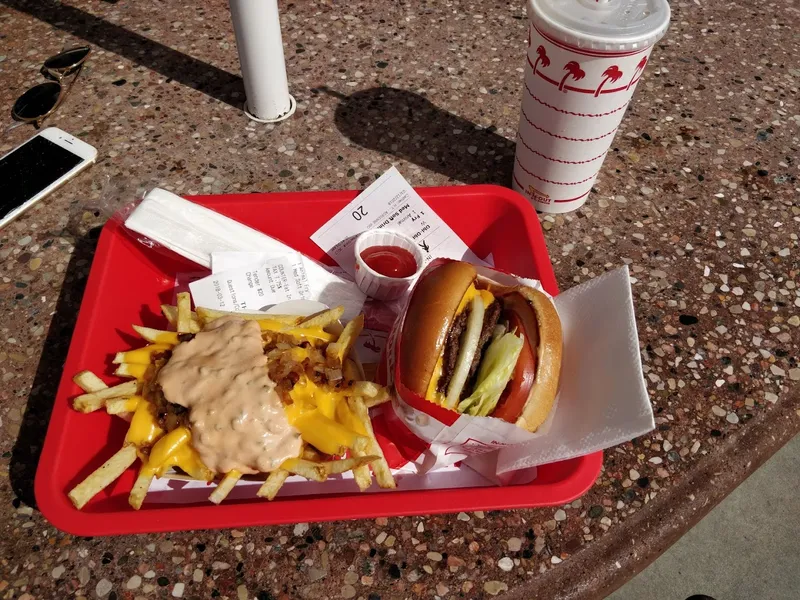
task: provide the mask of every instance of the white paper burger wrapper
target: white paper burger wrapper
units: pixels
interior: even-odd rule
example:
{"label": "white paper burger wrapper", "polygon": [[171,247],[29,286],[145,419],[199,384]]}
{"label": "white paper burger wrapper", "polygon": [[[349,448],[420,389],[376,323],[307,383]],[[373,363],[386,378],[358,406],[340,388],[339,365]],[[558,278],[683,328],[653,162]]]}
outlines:
{"label": "white paper burger wrapper", "polygon": [[[561,293],[554,300],[562,325],[564,343],[559,391],[555,405],[547,420],[534,434],[499,419],[459,414],[427,401],[407,389],[398,380],[397,350],[403,318],[398,319],[387,344],[385,376],[396,392],[393,402],[384,408],[382,429],[403,458],[417,464],[422,472],[441,468],[479,456],[483,473],[487,464],[493,465],[497,477],[518,470],[588,454],[628,441],[654,429],[654,419],[643,376],[628,268],[623,267]],[[537,283],[487,268],[477,267],[478,273],[501,284],[518,283],[541,288]],[[441,262],[436,261],[427,268],[433,268]]]}

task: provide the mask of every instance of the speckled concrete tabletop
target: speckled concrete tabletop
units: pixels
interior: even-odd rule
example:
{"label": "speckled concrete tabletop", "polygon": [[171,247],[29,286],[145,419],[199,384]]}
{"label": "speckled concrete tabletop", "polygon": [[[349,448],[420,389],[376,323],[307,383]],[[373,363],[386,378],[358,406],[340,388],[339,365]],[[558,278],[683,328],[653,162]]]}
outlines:
{"label": "speckled concrete tabletop", "polygon": [[[143,186],[157,184],[180,193],[361,188],[393,163],[417,186],[486,182],[508,184],[519,108],[526,21],[522,2],[281,2],[290,86],[300,105],[294,118],[277,126],[253,125],[241,113],[243,90],[226,2],[214,0],[183,8],[156,0],[107,2],[30,0],[0,0],[0,107],[6,116],[15,96],[36,82],[41,61],[66,46],[87,43],[95,50],[70,98],[50,122],[98,147],[99,163],[0,233],[2,323],[0,331],[2,481],[0,485],[0,598],[362,598],[600,598],[650,562],[800,428],[798,393],[800,341],[798,150],[800,143],[800,50],[790,1],[750,8],[744,3],[674,2],[672,30],[657,47],[587,205],[574,215],[541,217],[560,287],[564,288],[626,262],[632,270],[645,374],[657,420],[655,432],[607,451],[598,483],[580,500],[554,508],[248,529],[86,539],[59,533],[37,513],[32,495],[33,474],[103,213]],[[26,139],[33,130],[21,127],[0,138],[0,154]]]}

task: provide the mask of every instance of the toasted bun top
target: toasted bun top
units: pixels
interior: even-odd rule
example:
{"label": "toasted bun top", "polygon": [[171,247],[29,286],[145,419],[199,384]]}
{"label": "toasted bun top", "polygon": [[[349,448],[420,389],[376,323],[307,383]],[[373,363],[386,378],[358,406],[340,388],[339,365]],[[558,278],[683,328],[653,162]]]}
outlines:
{"label": "toasted bun top", "polygon": [[473,265],[463,262],[454,261],[443,264],[423,276],[416,284],[406,313],[399,350],[400,379],[405,386],[416,394],[424,397],[438,360],[444,348],[448,332],[454,320],[455,314],[463,297],[478,275]]}
{"label": "toasted bun top", "polygon": [[536,376],[528,400],[516,425],[534,433],[546,419],[552,409],[557,392],[561,366],[563,341],[560,318],[551,300],[543,293],[532,288],[521,286],[513,292],[522,295],[534,310],[539,328],[539,343],[536,349],[537,359]]}

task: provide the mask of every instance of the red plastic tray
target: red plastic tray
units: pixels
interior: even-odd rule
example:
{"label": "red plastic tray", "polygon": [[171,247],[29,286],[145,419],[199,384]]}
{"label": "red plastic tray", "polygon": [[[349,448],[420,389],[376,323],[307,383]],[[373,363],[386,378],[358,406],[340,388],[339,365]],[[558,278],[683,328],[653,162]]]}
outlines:
{"label": "red plastic tray", "polygon": [[[42,513],[57,528],[76,535],[104,535],[260,525],[387,516],[530,507],[563,504],[583,494],[594,482],[602,465],[602,452],[540,467],[535,482],[518,486],[387,492],[377,502],[374,494],[349,494],[279,498],[271,503],[261,499],[229,500],[217,506],[207,502],[177,505],[147,503],[137,512],[128,506],[128,495],[136,475],[136,465],[79,511],[71,505],[66,493],[119,448],[128,425],[100,411],[84,415],[71,410],[70,400],[81,391],[70,378],[84,368],[103,375],[110,384],[114,381],[110,360],[113,352],[142,343],[131,332],[131,323],[163,328],[159,304],[173,301],[175,274],[203,270],[178,256],[148,249],[131,239],[117,222],[111,220],[102,231],[53,410],[35,482],[35,494]],[[521,196],[503,187],[481,185],[476,186],[418,189],[419,193],[480,257],[492,253],[498,268],[540,280],[551,294],[558,291],[538,219],[533,209]],[[333,264],[308,237],[357,195],[357,191],[216,195],[192,199],[278,239],[313,258]]]}

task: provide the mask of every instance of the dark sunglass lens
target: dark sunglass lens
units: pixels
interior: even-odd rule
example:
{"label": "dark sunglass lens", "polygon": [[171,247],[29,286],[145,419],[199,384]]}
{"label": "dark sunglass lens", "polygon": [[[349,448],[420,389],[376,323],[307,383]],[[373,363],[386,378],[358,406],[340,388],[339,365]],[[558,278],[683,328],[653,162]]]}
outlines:
{"label": "dark sunglass lens", "polygon": [[49,82],[35,86],[20,96],[14,104],[12,109],[12,113],[15,118],[22,120],[35,119],[45,115],[51,111],[57,104],[61,88],[60,84],[53,82]]}
{"label": "dark sunglass lens", "polygon": [[47,59],[44,64],[45,69],[58,70],[67,69],[76,65],[86,58],[90,51],[90,47],[80,47],[67,50]]}

